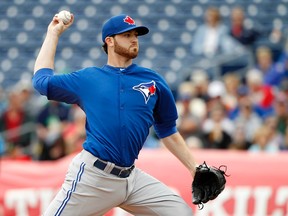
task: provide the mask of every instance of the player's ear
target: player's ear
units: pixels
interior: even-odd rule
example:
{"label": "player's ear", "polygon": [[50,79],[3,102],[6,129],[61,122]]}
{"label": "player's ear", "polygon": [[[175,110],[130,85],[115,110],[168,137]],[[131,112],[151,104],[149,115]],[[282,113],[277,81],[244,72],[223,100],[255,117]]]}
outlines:
{"label": "player's ear", "polygon": [[105,40],[105,44],[106,42],[107,46],[114,46],[114,38],[112,37],[106,37]]}

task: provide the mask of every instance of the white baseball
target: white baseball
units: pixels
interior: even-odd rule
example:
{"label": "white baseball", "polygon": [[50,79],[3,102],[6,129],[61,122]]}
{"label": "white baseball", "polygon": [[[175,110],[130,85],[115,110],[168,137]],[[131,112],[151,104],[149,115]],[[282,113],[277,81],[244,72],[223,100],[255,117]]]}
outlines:
{"label": "white baseball", "polygon": [[69,11],[63,10],[58,13],[58,18],[62,20],[65,25],[69,23],[71,19],[71,13]]}

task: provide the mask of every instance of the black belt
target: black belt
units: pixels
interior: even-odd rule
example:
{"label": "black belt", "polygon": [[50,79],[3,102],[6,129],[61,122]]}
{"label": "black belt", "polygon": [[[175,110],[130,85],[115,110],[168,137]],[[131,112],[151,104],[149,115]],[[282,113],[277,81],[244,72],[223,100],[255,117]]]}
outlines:
{"label": "black belt", "polygon": [[[121,168],[113,167],[113,169],[109,172],[112,174],[121,178],[124,178],[129,177],[129,176],[135,167],[133,164],[131,167],[127,168]],[[94,166],[104,171],[104,170],[108,164],[108,163],[99,159],[98,159],[94,162]]]}

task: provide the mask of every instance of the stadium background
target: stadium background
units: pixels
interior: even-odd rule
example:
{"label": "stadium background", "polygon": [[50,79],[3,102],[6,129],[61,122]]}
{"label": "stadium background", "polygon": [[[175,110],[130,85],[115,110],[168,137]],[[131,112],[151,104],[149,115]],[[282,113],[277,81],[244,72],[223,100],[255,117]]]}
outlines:
{"label": "stadium background", "polygon": [[[76,70],[86,66],[93,66],[95,62],[99,65],[105,64],[106,57],[101,50],[101,27],[104,21],[111,16],[121,13],[126,13],[135,18],[138,25],[142,23],[150,27],[150,33],[141,41],[141,52],[137,61],[140,65],[151,67],[160,73],[164,75],[173,89],[191,72],[191,45],[193,34],[198,26],[203,23],[205,10],[210,6],[215,6],[219,8],[224,23],[228,25],[231,7],[241,5],[246,11],[246,23],[250,26],[256,25],[267,29],[277,28],[286,29],[288,20],[287,1],[283,0],[272,1],[268,0],[218,0],[214,1],[204,0],[180,0],[158,1],[154,0],[138,1],[121,0],[117,1],[103,0],[86,0],[82,1],[70,0],[63,1],[43,0],[38,1],[28,0],[17,0],[9,1],[3,0],[1,4],[0,12],[1,56],[0,81],[4,88],[14,84],[21,79],[30,79],[35,57],[40,47],[48,25],[51,19],[59,10],[66,9],[72,11],[75,15],[75,23],[62,38],[59,44],[56,66],[57,71],[62,72]],[[269,43],[276,52],[280,45],[271,43],[268,38],[264,38],[258,43]]]}
{"label": "stadium background", "polygon": [[[284,50],[288,20],[288,0],[168,0],[90,0],[68,0],[64,1],[48,0],[35,1],[31,0],[0,0],[0,85],[3,92],[9,91],[15,84],[20,83],[24,85],[31,81],[35,59],[44,38],[47,26],[54,14],[63,9],[71,11],[75,14],[75,23],[68,31],[64,33],[59,43],[55,67],[57,72],[62,73],[77,70],[83,67],[97,65],[102,65],[106,63],[106,56],[101,49],[101,27],[104,21],[111,16],[121,13],[125,13],[135,18],[137,25],[142,24],[149,27],[150,33],[140,40],[140,53],[138,58],[135,62],[143,66],[152,68],[164,76],[175,94],[176,99],[178,95],[178,87],[193,73],[194,69],[208,69],[216,67],[207,61],[203,64],[192,64],[194,60],[191,54],[191,45],[195,31],[203,23],[205,11],[210,5],[219,8],[224,24],[229,25],[230,10],[235,6],[241,5],[245,10],[246,14],[245,23],[251,27],[256,26],[261,29],[268,30],[276,29],[282,32],[284,40],[274,41],[272,37],[262,37],[255,43],[253,48],[265,44],[273,50],[273,57],[275,61]],[[288,215],[288,196],[286,167],[287,161],[285,151],[273,156],[262,153],[258,156],[252,157],[239,153],[214,150],[196,150],[199,159],[205,159],[219,166],[222,161],[231,167],[234,179],[228,182],[228,192],[223,195],[238,193],[242,188],[245,192],[246,187],[241,188],[241,184],[251,189],[250,193],[251,197],[242,193],[242,198],[248,200],[247,215],[280,215]],[[47,185],[33,182],[33,178],[40,182],[52,176],[48,172],[52,171],[55,165],[62,164],[57,176],[52,175],[56,180],[53,188],[59,187],[67,164],[66,160],[62,159],[57,162],[48,162],[13,160],[3,158],[1,162],[0,179],[0,204],[1,208],[0,215],[35,215],[39,214],[30,206],[30,211],[15,211],[17,205],[4,200],[5,194],[18,193],[17,189],[35,188],[50,187]],[[185,177],[184,185],[179,186],[179,179],[169,180],[169,170],[164,167],[160,167],[164,173],[160,174],[152,168],[151,161],[158,161],[158,157],[164,162],[172,161],[176,163],[171,165],[171,169],[180,169],[177,163],[161,149],[154,152],[144,150],[143,159],[147,164],[139,162],[141,167],[150,171],[174,188],[175,184],[189,203],[189,192],[182,193],[184,189],[189,188],[189,177],[180,170],[180,176]],[[215,79],[219,78],[228,71],[233,71],[243,76],[254,61],[253,56],[237,62],[228,63],[220,69],[219,77],[212,77]],[[224,206],[227,210],[228,214],[243,215],[242,211],[235,208],[235,197]],[[257,193],[265,193],[265,186],[271,189],[269,197],[266,192],[267,203],[259,201],[258,205],[253,198],[257,197]],[[219,215],[220,209],[216,202],[214,212],[213,205],[207,207],[212,215]],[[36,169],[30,172],[31,176],[23,174],[23,170],[27,170]],[[255,173],[245,171],[244,166],[255,170]],[[266,212],[261,210],[265,204],[268,210]],[[41,165],[50,168],[41,170]],[[271,177],[275,171],[277,178]],[[40,207],[35,204],[34,206],[38,211]],[[249,178],[253,182],[249,186]],[[226,154],[226,159],[221,160]],[[124,215],[122,212],[116,215]],[[238,208],[244,207],[239,204]]]}

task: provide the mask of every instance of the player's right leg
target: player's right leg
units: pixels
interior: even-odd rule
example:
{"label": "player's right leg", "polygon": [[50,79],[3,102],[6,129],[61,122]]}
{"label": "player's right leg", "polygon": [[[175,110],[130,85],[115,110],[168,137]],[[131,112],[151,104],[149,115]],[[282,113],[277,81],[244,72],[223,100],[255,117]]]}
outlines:
{"label": "player's right leg", "polygon": [[93,166],[96,158],[86,151],[83,151],[74,158],[70,165],[64,182],[61,189],[58,193],[45,212],[43,216],[80,216],[87,215],[99,216],[103,215],[115,206],[119,205],[124,199],[126,195],[126,187],[127,183],[125,179],[122,179],[107,173]]}
{"label": "player's right leg", "polygon": [[188,204],[177,194],[173,192],[170,188],[158,180],[148,174],[144,172],[139,169],[135,169],[128,181],[128,196],[125,202],[120,205],[121,208],[134,215],[141,216],[173,216],[177,215],[182,216],[192,216],[192,210]]}

